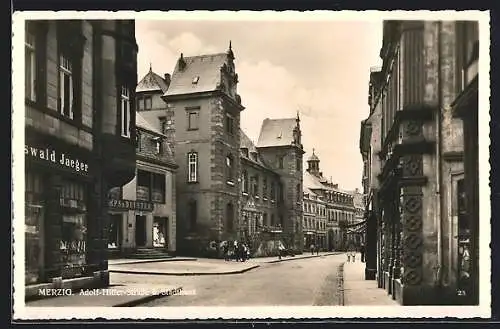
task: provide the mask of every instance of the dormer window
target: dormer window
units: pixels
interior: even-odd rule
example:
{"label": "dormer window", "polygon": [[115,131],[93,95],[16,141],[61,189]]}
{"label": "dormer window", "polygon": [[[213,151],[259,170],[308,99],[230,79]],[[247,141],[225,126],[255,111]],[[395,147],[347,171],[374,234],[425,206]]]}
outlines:
{"label": "dormer window", "polygon": [[192,81],[192,84],[197,84],[199,80],[200,77],[199,76],[195,76]]}
{"label": "dormer window", "polygon": [[244,156],[248,158],[249,156],[249,152],[248,148],[243,148],[241,149],[244,155]]}
{"label": "dormer window", "polygon": [[152,138],[155,148],[155,152],[156,154],[160,154],[161,152],[161,143],[162,145],[160,137],[154,137]]}

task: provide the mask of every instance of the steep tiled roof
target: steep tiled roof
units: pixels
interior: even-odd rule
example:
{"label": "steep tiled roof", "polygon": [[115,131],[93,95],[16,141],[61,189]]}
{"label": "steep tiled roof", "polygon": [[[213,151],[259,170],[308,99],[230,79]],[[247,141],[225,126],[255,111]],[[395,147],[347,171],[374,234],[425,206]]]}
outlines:
{"label": "steep tiled roof", "polygon": [[296,126],[296,118],[278,119],[272,119],[266,118],[263,122],[258,140],[257,147],[287,146],[292,144],[293,140],[293,130]]}
{"label": "steep tiled roof", "polygon": [[244,131],[240,129],[240,148],[245,148],[249,150],[249,152],[255,152],[256,150],[256,148],[254,144],[251,140],[245,133]]}
{"label": "steep tiled roof", "polygon": [[163,93],[167,92],[168,87],[165,81],[162,77],[155,73],[150,69],[150,70],[142,79],[138,84],[136,88],[136,92],[155,91],[160,91]]}
{"label": "steep tiled roof", "polygon": [[[165,94],[166,96],[175,95],[188,94],[192,93],[212,91],[216,90],[221,78],[220,69],[226,63],[228,54],[224,53],[215,54],[189,57],[183,57],[186,64],[183,70],[179,70],[179,62],[177,62],[174,72],[172,76],[170,85]],[[196,83],[193,83],[194,79],[198,79]]]}
{"label": "steep tiled roof", "polygon": [[318,195],[310,189],[304,185],[303,186],[303,192],[313,196],[314,196]]}
{"label": "steep tiled roof", "polygon": [[141,112],[136,112],[136,126],[144,129],[148,130],[157,134],[163,135],[160,131],[144,118],[140,113]]}
{"label": "steep tiled roof", "polygon": [[320,182],[319,178],[315,176],[308,172],[303,173],[303,186],[308,189],[313,189],[311,190],[318,189],[329,190],[330,188],[324,185]]}
{"label": "steep tiled roof", "polygon": [[[270,169],[265,163],[262,159],[255,145],[251,140],[244,132],[244,131],[240,129],[240,149],[247,148],[249,153],[247,157],[242,151],[241,153],[241,157],[246,159],[251,162],[256,163],[263,167]],[[252,158],[252,152],[256,152],[256,158]]]}
{"label": "steep tiled roof", "polygon": [[[153,132],[162,136],[163,136],[167,137],[163,134],[147,120],[143,117],[140,113],[136,112],[136,127],[144,129]],[[164,143],[163,144],[163,150],[164,154],[163,155],[167,160],[169,162],[175,165],[175,161],[174,157],[170,143],[166,142]]]}

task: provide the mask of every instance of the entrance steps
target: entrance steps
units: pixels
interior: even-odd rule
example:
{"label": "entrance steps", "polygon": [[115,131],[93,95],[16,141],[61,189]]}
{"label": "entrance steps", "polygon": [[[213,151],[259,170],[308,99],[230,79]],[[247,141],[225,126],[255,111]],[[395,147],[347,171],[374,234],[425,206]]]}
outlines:
{"label": "entrance steps", "polygon": [[174,256],[169,254],[167,251],[161,248],[138,248],[135,252],[130,254],[126,256],[126,258],[133,259],[160,259],[173,258]]}

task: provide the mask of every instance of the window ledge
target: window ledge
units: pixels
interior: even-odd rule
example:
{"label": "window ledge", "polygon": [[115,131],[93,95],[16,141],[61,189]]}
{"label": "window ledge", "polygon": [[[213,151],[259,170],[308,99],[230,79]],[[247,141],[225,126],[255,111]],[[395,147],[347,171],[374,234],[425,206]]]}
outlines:
{"label": "window ledge", "polygon": [[265,201],[269,200],[265,197],[262,199]]}
{"label": "window ledge", "polygon": [[242,195],[247,196],[248,196],[248,193],[246,192],[242,192]]}
{"label": "window ledge", "polygon": [[233,186],[236,184],[232,181],[226,181],[227,185]]}
{"label": "window ledge", "polygon": [[257,195],[255,195],[256,200],[257,199],[259,199],[261,198]]}
{"label": "window ledge", "polygon": [[186,183],[191,184],[197,184],[200,182],[198,181],[189,181]]}

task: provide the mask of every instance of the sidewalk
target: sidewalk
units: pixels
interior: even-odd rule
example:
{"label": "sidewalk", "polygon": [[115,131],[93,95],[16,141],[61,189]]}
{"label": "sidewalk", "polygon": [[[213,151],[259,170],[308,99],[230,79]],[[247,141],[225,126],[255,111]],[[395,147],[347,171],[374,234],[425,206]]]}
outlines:
{"label": "sidewalk", "polygon": [[352,263],[345,262],[343,269],[343,282],[344,304],[346,306],[358,306],[362,305],[371,306],[399,306],[401,305],[391,298],[391,296],[387,295],[386,291],[377,287],[377,282],[374,280],[365,280],[364,276],[365,264],[360,261],[360,254],[356,254],[356,262]]}
{"label": "sidewalk", "polygon": [[141,263],[146,263],[165,262],[186,261],[196,261],[197,259],[198,258],[188,257],[169,257],[169,258],[147,259],[130,259],[126,258],[114,259],[109,259],[108,261],[108,265],[134,264]]}
{"label": "sidewalk", "polygon": [[178,286],[157,285],[145,284],[133,284],[129,285],[112,285],[105,289],[85,289],[80,292],[76,291],[69,295],[50,298],[45,298],[26,302],[26,307],[115,307],[134,306],[162,297],[178,294],[182,294],[182,287]]}
{"label": "sidewalk", "polygon": [[277,256],[269,257],[264,257],[252,258],[248,261],[250,262],[257,263],[275,263],[280,262],[297,260],[304,259],[320,257],[335,255],[341,254],[344,252],[320,252],[318,256],[315,252],[312,256],[310,252],[303,252],[305,253],[299,255],[282,257],[280,261]]}
{"label": "sidewalk", "polygon": [[193,259],[195,260],[177,261],[137,262],[108,264],[109,272],[114,273],[136,274],[151,275],[193,276],[206,275],[217,275],[238,274],[246,272],[261,266],[257,264],[248,262],[227,262],[223,260],[217,259],[210,260],[206,259]]}

